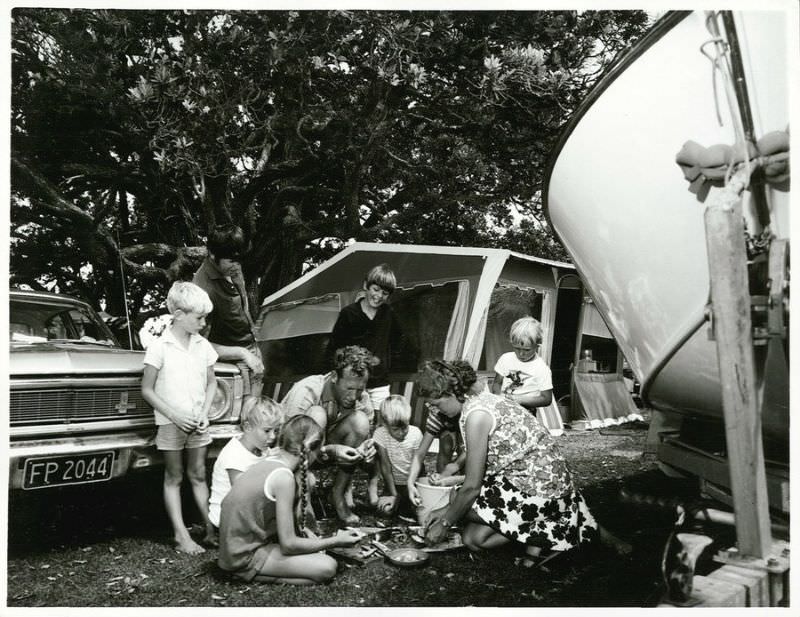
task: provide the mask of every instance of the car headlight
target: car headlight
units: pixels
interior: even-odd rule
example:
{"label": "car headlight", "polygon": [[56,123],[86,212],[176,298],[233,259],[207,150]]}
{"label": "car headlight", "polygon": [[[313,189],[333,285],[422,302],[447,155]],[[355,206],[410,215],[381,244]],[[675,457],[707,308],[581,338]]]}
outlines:
{"label": "car headlight", "polygon": [[233,396],[233,391],[231,385],[226,381],[220,378],[216,378],[217,385],[212,404],[208,412],[208,417],[209,421],[218,420],[228,412],[232,408]]}

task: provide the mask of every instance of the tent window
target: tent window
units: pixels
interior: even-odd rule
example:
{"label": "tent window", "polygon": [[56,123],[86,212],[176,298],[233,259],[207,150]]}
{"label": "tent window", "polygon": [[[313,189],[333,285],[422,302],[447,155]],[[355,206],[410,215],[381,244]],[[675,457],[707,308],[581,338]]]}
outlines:
{"label": "tent window", "polygon": [[[466,282],[452,281],[439,286],[423,285],[408,289],[397,289],[391,297],[391,304],[401,324],[403,333],[418,353],[413,355],[402,350],[391,359],[390,371],[395,373],[416,372],[420,363],[425,360],[443,358],[449,332],[454,329],[452,324],[457,302],[461,297],[465,303],[468,290]],[[464,338],[460,333],[453,333],[459,335],[452,338]]]}
{"label": "tent window", "polygon": [[497,360],[502,354],[512,350],[508,338],[511,325],[518,319],[525,316],[531,316],[541,321],[545,293],[531,288],[521,288],[517,286],[497,285],[492,293],[488,310],[483,352],[479,365],[479,370],[492,370]]}
{"label": "tent window", "polygon": [[578,372],[583,373],[589,372],[598,373],[620,373],[622,369],[618,362],[618,347],[595,304],[588,299],[584,300],[580,357],[577,367]]}
{"label": "tent window", "polygon": [[618,364],[618,348],[616,343],[613,338],[609,338],[584,334],[581,340],[581,352],[580,359],[577,366],[578,372],[584,373],[588,372],[593,373],[621,373],[622,368]]}

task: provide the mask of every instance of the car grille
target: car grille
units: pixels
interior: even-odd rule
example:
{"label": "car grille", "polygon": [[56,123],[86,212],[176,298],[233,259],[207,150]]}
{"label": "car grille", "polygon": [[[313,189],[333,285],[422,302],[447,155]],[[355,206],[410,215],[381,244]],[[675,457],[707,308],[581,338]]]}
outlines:
{"label": "car grille", "polygon": [[152,416],[152,407],[143,399],[140,389],[121,386],[116,388],[112,387],[76,389],[16,390],[10,391],[10,424],[33,424],[57,422],[74,422],[145,417]]}

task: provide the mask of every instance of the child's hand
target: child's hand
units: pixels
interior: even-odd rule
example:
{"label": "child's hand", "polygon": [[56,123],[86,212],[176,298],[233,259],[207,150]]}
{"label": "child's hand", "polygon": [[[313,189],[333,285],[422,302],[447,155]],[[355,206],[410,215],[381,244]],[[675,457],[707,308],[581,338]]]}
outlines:
{"label": "child's hand", "polygon": [[408,487],[408,492],[410,500],[414,506],[419,506],[422,500],[417,487],[413,483],[409,483]]}
{"label": "child's hand", "polygon": [[397,497],[389,495],[378,498],[377,508],[379,512],[383,514],[388,515],[392,514],[396,509],[399,504]]}
{"label": "child's hand", "polygon": [[337,544],[337,546],[346,547],[352,546],[358,543],[366,535],[355,529],[350,528],[346,529],[340,529],[334,537]]}
{"label": "child's hand", "polygon": [[242,349],[242,361],[248,366],[249,370],[255,374],[264,374],[264,366],[261,357],[253,353],[246,349]]}
{"label": "child's hand", "polygon": [[[464,479],[464,475],[454,476],[456,475],[447,476],[443,474],[437,474],[433,473],[429,479],[430,485],[445,487],[454,486],[462,483]],[[436,477],[434,482],[434,476]]]}
{"label": "child's hand", "polygon": [[369,463],[375,458],[376,454],[376,450],[373,439],[368,438],[360,445],[358,449],[361,453],[365,462]]}
{"label": "child's hand", "polygon": [[206,415],[203,415],[199,418],[196,430],[201,431],[203,431],[207,429],[210,423]]}
{"label": "child's hand", "polygon": [[441,478],[447,477],[458,474],[460,470],[460,466],[456,463],[449,463],[445,465],[440,474]]}
{"label": "child's hand", "polygon": [[193,432],[197,428],[198,424],[194,418],[189,418],[177,415],[174,416],[173,422],[176,426],[184,432],[189,433]]}

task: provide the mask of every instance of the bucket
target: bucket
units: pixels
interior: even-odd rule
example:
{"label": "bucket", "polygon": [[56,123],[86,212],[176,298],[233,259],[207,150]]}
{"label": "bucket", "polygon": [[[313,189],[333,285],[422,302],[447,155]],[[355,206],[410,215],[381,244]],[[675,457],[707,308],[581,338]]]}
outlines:
{"label": "bucket", "polygon": [[421,504],[417,507],[417,515],[419,524],[424,527],[431,513],[449,504],[453,493],[457,486],[435,486],[430,484],[427,478],[421,478],[414,483],[419,492],[421,500]]}

